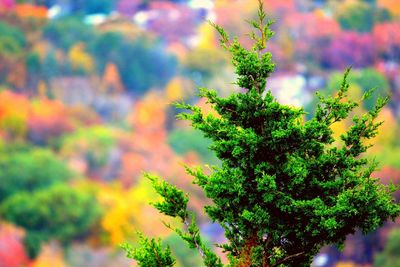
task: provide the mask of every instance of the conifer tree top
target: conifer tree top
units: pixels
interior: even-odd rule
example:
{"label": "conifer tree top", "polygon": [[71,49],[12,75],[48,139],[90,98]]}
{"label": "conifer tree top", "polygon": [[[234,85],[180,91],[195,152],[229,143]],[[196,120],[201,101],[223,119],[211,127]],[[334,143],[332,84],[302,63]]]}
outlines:
{"label": "conifer tree top", "polygon": [[[188,109],[187,113],[180,114],[178,118],[190,120],[193,127],[200,130],[213,141],[211,148],[222,162],[221,167],[213,167],[212,174],[207,174],[200,168],[186,169],[194,178],[194,182],[202,188],[213,204],[204,208],[212,221],[219,223],[224,228],[227,243],[221,245],[228,255],[231,267],[309,266],[313,258],[324,245],[332,244],[343,245],[346,235],[354,233],[359,228],[364,234],[376,229],[389,219],[394,219],[400,214],[400,205],[394,202],[392,194],[397,188],[380,184],[378,179],[370,177],[378,164],[362,156],[369,146],[366,141],[376,136],[380,123],[375,120],[389,98],[379,98],[374,108],[361,116],[354,116],[352,126],[340,136],[340,140],[335,140],[331,126],[336,122],[346,119],[359,103],[348,98],[348,68],[338,91],[334,96],[326,97],[320,95],[314,118],[304,122],[304,110],[280,104],[268,89],[267,79],[274,70],[271,54],[267,50],[267,43],[272,34],[270,27],[272,22],[267,20],[261,1],[257,20],[248,22],[254,31],[249,34],[255,45],[249,50],[243,47],[236,38],[232,40],[219,25],[212,24],[220,34],[222,46],[230,52],[237,76],[237,84],[246,91],[232,94],[226,98],[220,97],[215,90],[201,89],[200,96],[205,97],[219,115],[203,114],[201,108],[181,103],[176,107]],[[173,229],[192,247],[198,249],[204,260],[205,266],[224,266],[216,255],[204,245],[193,215],[187,211],[187,197],[181,190],[152,176],[153,185],[164,200],[155,205],[161,213],[182,219],[183,229]],[[132,254],[141,266],[140,249]],[[154,243],[142,242],[142,247],[155,248]],[[369,98],[373,91],[368,91],[360,101]]]}

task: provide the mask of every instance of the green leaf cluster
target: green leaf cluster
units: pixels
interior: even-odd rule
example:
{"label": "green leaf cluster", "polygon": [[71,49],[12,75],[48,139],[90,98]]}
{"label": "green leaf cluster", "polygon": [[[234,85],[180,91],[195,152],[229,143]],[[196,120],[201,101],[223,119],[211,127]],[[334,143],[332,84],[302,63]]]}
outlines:
{"label": "green leaf cluster", "polygon": [[25,248],[31,258],[35,258],[40,251],[42,243],[52,239],[56,239],[65,245],[72,241],[74,238],[83,237],[94,223],[100,218],[101,210],[98,203],[93,195],[84,191],[79,191],[67,185],[57,185],[49,188],[43,189],[30,194],[26,192],[19,193],[12,196],[3,201],[0,206],[0,216],[6,220],[16,225],[24,228],[26,232],[24,239]]}
{"label": "green leaf cluster", "polygon": [[36,149],[20,150],[6,149],[5,151],[0,153],[0,202],[13,195],[19,192],[31,192],[48,187],[52,185],[65,182],[71,178],[73,174],[63,162],[55,157],[54,153],[49,150],[43,149]]}

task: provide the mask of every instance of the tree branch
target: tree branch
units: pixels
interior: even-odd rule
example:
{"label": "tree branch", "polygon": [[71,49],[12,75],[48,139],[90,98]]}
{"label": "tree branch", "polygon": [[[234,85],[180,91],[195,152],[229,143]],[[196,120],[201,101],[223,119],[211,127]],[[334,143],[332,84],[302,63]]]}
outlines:
{"label": "tree branch", "polygon": [[275,264],[270,267],[276,267],[285,262],[287,262],[287,261],[300,256],[304,254],[305,254],[304,250],[303,252],[301,252],[294,254],[290,255],[279,261]]}

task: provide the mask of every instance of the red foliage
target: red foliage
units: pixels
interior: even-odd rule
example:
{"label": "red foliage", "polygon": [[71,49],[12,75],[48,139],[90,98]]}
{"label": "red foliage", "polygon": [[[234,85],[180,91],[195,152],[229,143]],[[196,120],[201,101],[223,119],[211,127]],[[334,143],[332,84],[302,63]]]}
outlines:
{"label": "red foliage", "polygon": [[317,39],[321,38],[332,37],[340,33],[340,26],[337,21],[333,19],[317,13],[292,13],[291,15],[284,18],[286,26],[290,28],[291,32],[297,36],[302,39]]}
{"label": "red foliage", "polygon": [[5,12],[9,10],[12,10],[15,6],[15,1],[13,0],[0,0],[0,12]]}
{"label": "red foliage", "polygon": [[374,26],[373,33],[373,38],[376,45],[377,51],[387,56],[396,56],[396,53],[400,55],[400,22],[388,22],[386,23],[378,24]]}
{"label": "red foliage", "polygon": [[327,48],[322,49],[325,56],[322,60],[325,65],[332,68],[338,69],[342,69],[351,66],[358,68],[373,65],[375,61],[375,49],[373,36],[369,34],[365,34],[356,32],[343,32],[335,36],[335,37]]}
{"label": "red foliage", "polygon": [[25,252],[24,247],[22,242],[23,236],[23,232],[10,225],[6,225],[2,224],[0,227],[0,266],[11,267],[15,267],[26,266],[29,264],[29,260]]}

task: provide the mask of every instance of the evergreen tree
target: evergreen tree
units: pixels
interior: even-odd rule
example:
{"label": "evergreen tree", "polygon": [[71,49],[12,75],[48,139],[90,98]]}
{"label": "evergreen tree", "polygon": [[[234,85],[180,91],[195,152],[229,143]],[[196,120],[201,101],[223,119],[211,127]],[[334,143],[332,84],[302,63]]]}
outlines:
{"label": "evergreen tree", "polygon": [[[360,104],[347,98],[349,85],[347,81],[349,70],[345,72],[344,78],[335,96],[327,97],[320,95],[314,117],[305,122],[303,109],[280,104],[266,87],[268,78],[274,69],[271,54],[265,51],[267,42],[273,34],[270,28],[272,22],[267,20],[261,1],[257,21],[249,21],[254,31],[248,35],[254,40],[254,47],[249,50],[243,47],[236,38],[232,40],[220,26],[212,24],[221,35],[221,45],[232,54],[232,61],[236,69],[237,83],[245,91],[222,98],[213,90],[201,89],[200,96],[206,98],[219,115],[203,114],[201,108],[181,103],[176,106],[190,110],[186,113],[180,114],[178,118],[190,120],[193,126],[213,141],[211,148],[222,162],[221,167],[213,167],[210,174],[201,168],[186,169],[194,178],[194,183],[200,186],[214,203],[204,208],[209,217],[224,228],[227,244],[220,245],[228,255],[229,265],[233,267],[308,266],[323,245],[335,244],[342,247],[346,236],[358,230],[367,233],[379,227],[388,219],[394,219],[400,213],[400,205],[394,202],[392,193],[397,190],[393,185],[385,186],[370,175],[376,169],[376,163],[361,156],[369,147],[367,141],[377,135],[377,130],[381,122],[374,121],[389,98],[379,98],[374,108],[361,116],[353,117],[353,125],[336,141],[332,136],[331,125],[348,117],[353,109]],[[199,251],[205,266],[214,267],[224,266],[216,254],[204,244],[193,213],[187,210],[188,196],[182,191],[155,176],[148,175],[154,187],[163,200],[153,205],[162,213],[182,220],[182,229],[174,229],[189,246]],[[169,249],[163,250],[160,242],[153,239],[142,239],[141,246],[135,249],[128,245],[123,245],[131,257],[138,261],[139,266],[171,266],[174,262]],[[363,95],[363,100],[370,98],[372,90]]]}

